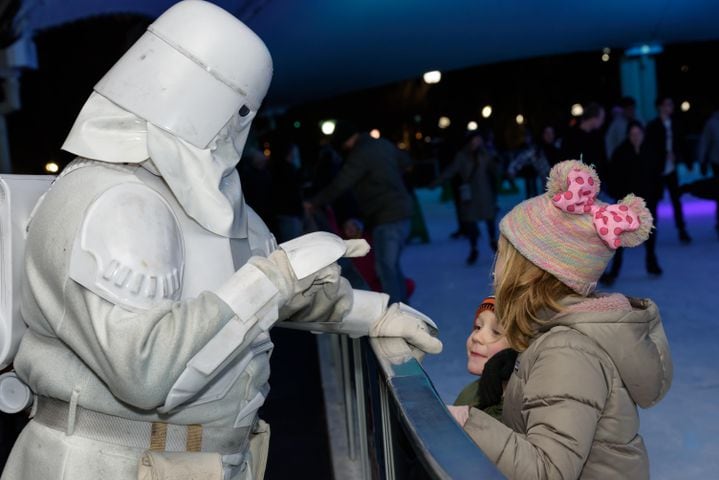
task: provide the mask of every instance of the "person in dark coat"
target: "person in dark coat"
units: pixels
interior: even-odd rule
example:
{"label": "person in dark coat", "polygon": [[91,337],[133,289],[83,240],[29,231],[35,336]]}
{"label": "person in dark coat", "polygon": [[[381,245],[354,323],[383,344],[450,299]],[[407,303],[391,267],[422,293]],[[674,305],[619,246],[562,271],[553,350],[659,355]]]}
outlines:
{"label": "person in dark coat", "polygon": [[[545,158],[550,168],[562,160],[560,149],[557,146],[557,141],[554,127],[550,125],[545,125],[542,131],[539,147],[540,152]],[[543,177],[541,181],[544,181]]]}
{"label": "person in dark coat", "polygon": [[[716,192],[719,185],[719,108],[709,117],[703,128],[698,147],[698,161],[702,175],[707,176],[710,164],[713,176],[711,180],[703,181],[692,193],[700,192],[700,196],[704,191],[711,192],[713,186],[713,191]],[[715,217],[716,221],[715,228],[719,234],[719,199],[715,193],[714,195],[709,197],[717,201],[715,212]],[[705,187],[709,187],[708,191]]]}
{"label": "person in dark coat", "polygon": [[237,167],[240,172],[240,176],[243,194],[246,202],[260,217],[271,230],[274,231],[274,216],[272,206],[272,176],[268,167],[269,166],[268,159],[261,150],[254,148],[247,148],[241,161]]}
{"label": "person in dark coat", "polygon": [[[633,121],[628,124],[626,139],[615,149],[607,168],[606,185],[606,190],[609,195],[618,201],[631,193],[635,193],[645,198],[647,208],[656,219],[658,198],[652,184],[648,184],[643,180],[642,169],[647,162],[643,151],[644,129],[639,121]],[[603,285],[610,286],[614,283],[620,272],[623,261],[623,247],[616,250],[610,269],[601,276],[599,280]],[[655,251],[655,243],[648,240],[645,244],[647,272],[652,275],[661,275],[662,271],[657,259]],[[650,239],[655,234],[651,232]]]}
{"label": "person in dark coat", "polygon": [[302,193],[301,160],[298,145],[285,139],[278,139],[273,145],[270,160],[270,170],[272,177],[272,208],[274,216],[274,233],[279,244],[303,234],[303,218],[304,214]]}
{"label": "person in dark coat", "polygon": [[561,151],[561,160],[574,159],[581,160],[588,165],[594,165],[601,177],[603,177],[606,166],[606,152],[603,138],[600,131],[605,119],[605,111],[603,107],[593,102],[586,105],[579,121],[578,125],[568,130],[562,142]]}
{"label": "person in dark coat", "polygon": [[[683,147],[683,137],[673,118],[674,106],[673,100],[667,96],[660,96],[655,103],[659,115],[647,124],[644,145],[647,160],[646,181],[652,185],[652,195],[661,200],[666,188],[669,192],[680,243],[688,244],[692,241],[687,231],[681,203],[677,167],[680,160]],[[647,242],[654,243],[656,238],[655,233]]]}
{"label": "person in dark coat", "polygon": [[483,135],[474,130],[467,135],[464,145],[456,155],[454,160],[428,187],[433,188],[457,175],[461,178],[460,191],[464,190],[461,200],[459,213],[462,224],[462,229],[468,237],[470,245],[470,253],[466,260],[467,264],[472,265],[477,261],[478,255],[477,244],[479,236],[479,229],[477,223],[480,219],[486,223],[490,246],[493,252],[496,251],[497,236],[496,231],[497,195],[498,161],[494,153],[485,148]]}
{"label": "person in dark coat", "polygon": [[410,232],[410,221],[412,214],[412,199],[405,186],[402,175],[401,165],[406,158],[394,144],[383,138],[376,139],[347,122],[339,121],[335,129],[333,142],[346,154],[346,160],[335,178],[309,201],[305,202],[305,208],[309,211],[329,203],[350,189],[354,192],[360,214],[366,226],[371,229],[372,244],[376,258],[376,267],[384,292],[388,294],[391,302],[407,301],[406,284],[400,265],[400,256]]}

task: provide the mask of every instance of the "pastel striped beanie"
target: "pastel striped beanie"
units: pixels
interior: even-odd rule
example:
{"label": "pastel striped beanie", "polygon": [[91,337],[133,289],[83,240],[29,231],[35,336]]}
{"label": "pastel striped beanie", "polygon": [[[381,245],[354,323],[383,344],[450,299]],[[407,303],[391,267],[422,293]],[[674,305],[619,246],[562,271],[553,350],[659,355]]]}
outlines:
{"label": "pastel striped beanie", "polygon": [[643,199],[630,194],[617,204],[609,205],[598,200],[600,181],[594,169],[576,160],[567,160],[554,166],[549,174],[546,193],[526,200],[513,208],[500,222],[500,231],[521,254],[538,267],[550,273],[581,295],[588,295],[596,288],[597,282],[617,248],[637,246],[647,239],[654,221]]}

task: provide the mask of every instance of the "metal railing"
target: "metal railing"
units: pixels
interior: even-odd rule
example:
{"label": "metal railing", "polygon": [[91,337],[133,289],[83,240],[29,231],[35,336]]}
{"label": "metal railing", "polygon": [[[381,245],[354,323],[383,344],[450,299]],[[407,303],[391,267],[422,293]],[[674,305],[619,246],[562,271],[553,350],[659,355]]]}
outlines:
{"label": "metal railing", "polygon": [[[342,393],[347,441],[347,455],[359,468],[359,477],[365,479],[465,479],[480,480],[504,478],[492,463],[453,419],[428,376],[404,340],[397,338],[369,338],[351,339],[344,335],[330,334],[332,362]],[[282,326],[304,329],[300,326],[283,322]]]}

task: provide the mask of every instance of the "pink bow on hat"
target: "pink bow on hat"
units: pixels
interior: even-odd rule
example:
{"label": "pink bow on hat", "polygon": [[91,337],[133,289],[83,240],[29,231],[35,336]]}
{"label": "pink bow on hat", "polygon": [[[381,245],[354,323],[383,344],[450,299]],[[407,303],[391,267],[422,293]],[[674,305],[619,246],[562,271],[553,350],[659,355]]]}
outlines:
{"label": "pink bow on hat", "polygon": [[568,213],[575,214],[593,214],[593,223],[598,235],[609,248],[616,249],[623,245],[619,235],[625,232],[636,231],[640,226],[638,215],[633,215],[628,206],[621,204],[606,205],[600,206],[594,204],[599,190],[598,185],[588,172],[575,167],[567,174],[567,186],[565,191],[555,194],[552,199],[553,204],[558,208]]}

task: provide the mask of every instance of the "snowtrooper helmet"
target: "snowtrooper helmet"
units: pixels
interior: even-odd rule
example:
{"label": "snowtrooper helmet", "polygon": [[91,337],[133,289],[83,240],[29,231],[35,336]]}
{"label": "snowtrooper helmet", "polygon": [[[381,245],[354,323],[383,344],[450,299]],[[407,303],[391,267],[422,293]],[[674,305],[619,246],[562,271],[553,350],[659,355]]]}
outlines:
{"label": "snowtrooper helmet", "polygon": [[261,39],[239,20],[218,6],[201,0],[183,0],[170,8],[151,24],[143,35],[118,61],[95,86],[95,91],[131,113],[201,149],[205,149],[233,116],[239,112],[242,129],[248,128],[268,89],[272,74],[272,61],[269,51]]}

